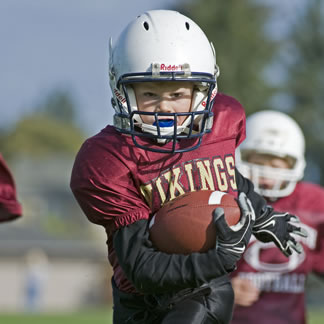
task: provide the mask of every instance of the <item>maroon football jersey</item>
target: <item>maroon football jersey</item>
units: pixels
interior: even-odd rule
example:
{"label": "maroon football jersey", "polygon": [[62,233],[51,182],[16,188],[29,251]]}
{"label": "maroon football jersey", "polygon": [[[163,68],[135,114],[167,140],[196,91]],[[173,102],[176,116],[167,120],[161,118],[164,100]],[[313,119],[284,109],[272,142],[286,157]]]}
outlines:
{"label": "maroon football jersey", "polygon": [[21,206],[17,200],[15,184],[12,175],[1,154],[0,155],[0,222],[9,221],[7,220],[12,220],[20,216],[22,212]]}
{"label": "maroon football jersey", "polygon": [[[112,242],[112,233],[117,229],[141,219],[147,219],[161,207],[165,202],[185,193],[200,190],[218,190],[237,195],[237,190],[235,178],[235,149],[245,137],[245,114],[241,105],[235,99],[218,93],[213,105],[214,121],[211,132],[205,135],[199,148],[190,152],[170,154],[151,152],[135,147],[131,137],[120,133],[112,126],[108,126],[99,133],[85,142],[78,153],[72,172],[71,183],[71,189],[84,212],[90,221],[104,226],[108,235],[108,247],[109,259],[114,271],[114,278],[119,289],[128,292],[134,292],[134,288],[124,275],[117,261]],[[177,145],[182,148],[192,140],[181,140]]]}
{"label": "maroon football jersey", "polygon": [[252,238],[247,249],[239,263],[237,269],[233,275],[242,277],[251,280],[261,291],[259,300],[249,307],[235,306],[232,323],[237,324],[243,323],[256,324],[285,324],[289,323],[300,324],[305,323],[305,282],[307,275],[311,272],[324,274],[324,189],[311,183],[299,182],[291,196],[282,198],[272,204],[275,210],[287,211],[298,216],[302,222],[301,226],[307,230],[308,238],[295,237],[303,246],[304,250],[302,254],[295,253],[287,259],[273,243],[262,243]]}

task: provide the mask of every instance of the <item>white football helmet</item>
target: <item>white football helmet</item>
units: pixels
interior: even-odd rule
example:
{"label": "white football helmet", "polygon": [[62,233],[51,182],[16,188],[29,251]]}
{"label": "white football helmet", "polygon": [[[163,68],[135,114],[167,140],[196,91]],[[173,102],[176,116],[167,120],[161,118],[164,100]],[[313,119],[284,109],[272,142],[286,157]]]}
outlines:
{"label": "white football helmet", "polygon": [[[110,40],[109,78],[113,96],[112,101],[115,110],[114,125],[121,133],[131,134],[135,145],[147,150],[167,153],[188,151],[197,148],[200,144],[202,136],[211,129],[212,123],[211,106],[217,92],[217,85],[216,81],[219,74],[219,70],[216,64],[216,56],[214,48],[198,25],[190,19],[176,11],[164,10],[153,10],[144,13],[131,22],[122,32],[114,46]],[[154,82],[157,81],[186,81],[195,83],[191,111],[187,113],[144,113],[153,115],[155,119],[154,125],[144,124],[141,118],[142,112],[138,111],[135,95],[131,84],[137,82]],[[163,149],[162,145],[153,147],[138,143],[138,138],[153,138],[157,143],[164,144],[169,141],[173,142],[172,149]],[[175,147],[177,140],[182,138],[199,138],[190,148],[179,150]],[[181,126],[177,126],[177,118],[187,114],[187,118]],[[162,116],[172,123],[158,123]]]}
{"label": "white football helmet", "polygon": [[[297,182],[303,178],[306,164],[304,156],[305,152],[305,140],[302,130],[292,118],[281,112],[268,110],[255,113],[248,117],[246,123],[247,135],[246,139],[240,146],[236,153],[237,167],[242,174],[253,182],[256,191],[263,196],[274,200],[274,199],[290,195],[295,188]],[[289,159],[293,164],[290,169],[276,168],[268,166],[264,166],[249,162],[249,157],[250,153],[267,154],[276,157]],[[273,188],[269,189],[261,188],[259,179],[262,178],[271,179],[274,184]]]}

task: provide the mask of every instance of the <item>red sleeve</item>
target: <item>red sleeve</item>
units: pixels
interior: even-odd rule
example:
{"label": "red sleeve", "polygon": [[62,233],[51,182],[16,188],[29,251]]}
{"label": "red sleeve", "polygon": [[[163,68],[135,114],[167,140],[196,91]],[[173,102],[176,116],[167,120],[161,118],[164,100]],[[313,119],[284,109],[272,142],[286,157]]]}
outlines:
{"label": "red sleeve", "polygon": [[228,96],[229,104],[232,108],[231,117],[232,123],[232,127],[234,127],[237,135],[236,138],[236,148],[243,142],[246,137],[246,118],[245,111],[242,105],[235,98],[229,97]]}
{"label": "red sleeve", "polygon": [[[298,206],[298,209],[296,215],[299,215],[299,211],[300,213],[301,221],[304,222],[314,229],[314,233],[316,233],[314,247],[309,251],[312,255],[313,260],[312,265],[312,271],[316,273],[324,274],[324,188],[316,184],[311,183],[307,182],[301,182],[297,184],[295,191],[295,200],[294,204]],[[310,233],[307,240],[311,240],[314,234]]]}
{"label": "red sleeve", "polygon": [[321,224],[318,229],[318,236],[316,248],[313,255],[313,264],[312,266],[313,272],[318,273],[322,275],[324,275],[324,224]]}
{"label": "red sleeve", "polygon": [[230,96],[220,93],[218,93],[214,102],[213,110],[214,114],[214,134],[217,139],[225,138],[223,139],[235,137],[235,143],[237,147],[242,143],[246,136],[246,117],[244,109],[242,105],[234,98]]}
{"label": "red sleeve", "polygon": [[22,215],[22,211],[21,206],[17,200],[15,183],[12,175],[1,154],[0,155],[0,222],[12,220],[17,218]]}
{"label": "red sleeve", "polygon": [[236,143],[236,148],[243,142],[246,137],[246,118],[245,114],[244,114],[238,126],[238,135]]}
{"label": "red sleeve", "polygon": [[[108,140],[106,137],[103,142],[100,136],[95,136],[85,142],[78,154],[73,167],[70,185],[74,195],[84,213],[91,222],[104,226],[109,233],[120,227],[130,224],[140,219],[148,219],[150,210],[142,198],[138,189],[135,184],[129,168],[129,161],[123,161],[121,156],[117,154],[118,147],[115,147],[107,144]],[[119,151],[121,150],[120,143],[119,144]]]}

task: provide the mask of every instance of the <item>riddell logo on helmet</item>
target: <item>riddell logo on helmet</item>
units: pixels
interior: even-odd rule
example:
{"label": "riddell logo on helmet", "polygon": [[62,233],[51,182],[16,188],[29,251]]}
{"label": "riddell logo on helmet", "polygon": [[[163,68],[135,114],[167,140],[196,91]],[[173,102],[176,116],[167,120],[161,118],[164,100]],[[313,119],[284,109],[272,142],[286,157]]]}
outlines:
{"label": "riddell logo on helmet", "polygon": [[[215,97],[217,93],[217,91],[215,91],[215,88],[212,92],[210,99],[211,102]],[[205,100],[200,104],[204,107],[206,107],[206,101]]]}
{"label": "riddell logo on helmet", "polygon": [[161,64],[160,66],[160,70],[163,71],[181,71],[182,69],[182,65],[171,65]]}
{"label": "riddell logo on helmet", "polygon": [[114,93],[116,97],[122,104],[126,102],[125,96],[124,98],[123,96],[115,87],[114,89]]}

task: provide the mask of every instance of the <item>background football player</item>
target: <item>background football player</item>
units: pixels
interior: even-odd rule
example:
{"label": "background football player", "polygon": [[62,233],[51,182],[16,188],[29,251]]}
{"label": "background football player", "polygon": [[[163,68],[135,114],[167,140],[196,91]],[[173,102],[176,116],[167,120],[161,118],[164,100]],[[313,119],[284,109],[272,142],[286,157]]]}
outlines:
{"label": "background football player", "polygon": [[[228,323],[231,317],[234,297],[228,274],[233,270],[253,232],[261,241],[275,241],[280,250],[286,255],[291,255],[294,251],[301,252],[301,247],[290,234],[305,235],[304,231],[290,223],[295,217],[289,214],[282,216],[266,206],[265,200],[253,190],[253,185],[235,169],[235,148],[243,141],[245,134],[245,114],[241,105],[233,98],[217,92],[217,78],[219,74],[214,47],[196,23],[177,12],[166,10],[153,10],[140,15],[126,26],[115,44],[110,43],[109,78],[113,96],[112,104],[115,111],[113,127],[109,125],[98,134],[85,141],[76,158],[71,177],[71,189],[84,212],[90,221],[105,227],[108,237],[109,259],[114,271],[112,280],[114,307],[113,323]],[[168,254],[157,251],[149,240],[148,223],[151,216],[166,202],[184,193],[206,189],[225,191],[237,197],[242,211],[242,225],[235,231],[226,224],[222,210],[215,212],[214,221],[219,234],[214,248],[205,253],[193,253],[188,255]]]}
{"label": "background football player", "polygon": [[302,181],[305,165],[305,141],[302,131],[295,121],[287,115],[276,111],[262,111],[251,115],[247,120],[247,137],[239,149],[241,162],[237,164],[240,171],[252,180],[257,191],[265,197],[270,205],[277,210],[284,210],[299,216],[309,235],[306,239],[295,237],[304,246],[303,253],[293,255],[288,259],[284,257],[272,243],[263,243],[252,237],[245,253],[239,263],[232,282],[235,294],[235,309],[232,323],[236,324],[243,323],[289,323],[300,324],[305,323],[305,284],[308,274],[312,272],[324,275],[324,189],[317,185]]}

